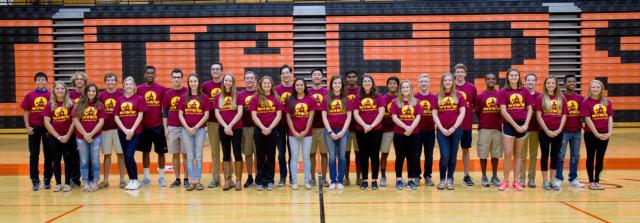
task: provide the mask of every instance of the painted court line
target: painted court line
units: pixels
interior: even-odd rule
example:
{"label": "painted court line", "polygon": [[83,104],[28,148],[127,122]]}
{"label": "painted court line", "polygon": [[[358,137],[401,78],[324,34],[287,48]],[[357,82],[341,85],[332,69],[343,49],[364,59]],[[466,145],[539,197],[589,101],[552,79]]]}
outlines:
{"label": "painted court line", "polygon": [[76,207],[65,212],[61,214],[56,216],[53,218],[46,221],[44,222],[48,223],[52,222],[61,218],[79,209],[83,207],[83,205],[77,205]]}
{"label": "painted court line", "polygon": [[610,222],[606,220],[597,216],[596,215],[589,212],[585,210],[581,209],[566,202],[563,201],[559,203],[561,203],[567,206],[580,212],[598,220],[602,222],[608,223]]}

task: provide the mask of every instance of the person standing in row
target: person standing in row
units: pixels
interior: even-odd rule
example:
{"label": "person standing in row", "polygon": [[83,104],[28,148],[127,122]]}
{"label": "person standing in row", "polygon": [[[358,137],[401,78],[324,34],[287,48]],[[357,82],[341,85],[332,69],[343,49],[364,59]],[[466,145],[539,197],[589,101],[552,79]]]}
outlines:
{"label": "person standing in row", "polygon": [[[210,188],[214,188],[219,186],[221,182],[220,179],[220,160],[221,145],[219,137],[218,129],[219,125],[218,125],[216,117],[212,114],[211,110],[208,119],[207,124],[207,133],[211,149],[212,167],[212,179],[209,183],[207,187]],[[206,94],[210,101],[212,103],[220,92],[222,85],[222,75],[223,67],[222,63],[217,62],[211,65],[210,70],[211,80],[207,81],[202,84],[202,88],[203,94]]]}
{"label": "person standing in row", "polygon": [[251,118],[251,113],[249,109],[250,103],[252,99],[256,92],[256,76],[255,72],[251,71],[247,71],[244,75],[244,80],[246,88],[242,91],[237,94],[238,100],[243,104],[242,122],[243,130],[241,146],[242,147],[242,151],[246,165],[247,173],[248,177],[244,185],[245,188],[247,188],[255,185],[253,175],[254,164],[254,160],[256,149],[255,143],[253,137],[253,133],[255,126]]}
{"label": "person standing in row", "polygon": [[437,106],[433,108],[432,114],[436,126],[438,130],[436,134],[440,150],[440,159],[439,163],[440,173],[440,181],[437,187],[440,190],[446,189],[450,190],[454,189],[454,176],[457,160],[457,154],[464,128],[460,128],[464,120],[466,109],[466,102],[463,96],[459,93],[454,85],[454,76],[450,73],[445,73],[442,77],[438,94],[438,99]]}
{"label": "person standing in row", "polygon": [[[277,126],[275,133],[279,139],[277,144],[278,154],[278,159],[280,179],[277,187],[284,187],[286,183],[286,179],[288,171],[288,164],[286,155],[290,150],[287,141],[287,134],[288,130],[285,118],[283,118]],[[280,69],[280,85],[276,86],[275,89],[276,93],[280,96],[280,102],[283,107],[286,106],[287,98],[293,93],[294,89],[292,75],[292,69],[287,65],[283,65]]]}
{"label": "person standing in row", "polygon": [[[540,127],[534,113],[527,130],[529,135],[526,140],[523,149],[520,159],[520,178],[515,180],[519,180],[519,182],[523,187],[525,184],[525,179],[529,178],[528,179],[528,187],[532,188],[536,188],[535,178],[536,174],[537,156],[538,158],[539,133]],[[536,85],[537,81],[537,75],[530,73],[525,76],[525,86],[528,91],[532,107],[535,103],[534,102],[541,94],[535,90]],[[528,173],[527,170],[527,156],[529,157],[528,168]]]}
{"label": "person standing in row", "polygon": [[527,130],[531,119],[532,113],[530,94],[523,85],[521,80],[520,73],[517,69],[512,68],[507,71],[507,80],[504,88],[499,93],[498,103],[500,106],[502,116],[504,121],[503,128],[503,137],[504,155],[503,170],[504,178],[498,189],[502,191],[506,190],[509,186],[510,174],[512,167],[514,175],[512,187],[519,191],[523,191],[523,185],[519,183],[520,166],[522,149],[526,140],[528,135]]}
{"label": "person standing in row", "polygon": [[198,190],[203,190],[204,188],[200,181],[202,173],[203,154],[203,150],[207,129],[204,127],[209,117],[210,106],[211,104],[207,95],[203,93],[201,83],[198,75],[193,73],[188,76],[188,89],[186,94],[180,99],[179,108],[179,120],[183,127],[181,135],[187,156],[187,169],[189,173],[189,184],[186,189],[187,191]]}
{"label": "person standing in row", "polygon": [[[88,192],[97,191],[100,174],[100,158],[101,134],[104,123],[105,113],[103,104],[99,101],[98,96],[99,88],[94,84],[88,84],[85,88],[80,100],[74,107],[72,111],[73,121],[76,131],[76,135],[77,149],[80,155],[80,168],[83,184],[83,191]],[[92,179],[89,178],[91,172]]]}
{"label": "person standing in row", "polygon": [[346,146],[349,139],[349,131],[348,127],[352,118],[352,105],[346,97],[346,91],[343,84],[344,83],[339,75],[333,75],[330,80],[329,92],[326,99],[321,106],[323,108],[322,113],[323,122],[325,127],[325,131],[324,135],[329,155],[329,168],[331,181],[330,190],[343,190],[344,177],[346,165],[345,154]]}
{"label": "person standing in row", "polygon": [[[241,146],[243,130],[242,128],[243,102],[239,99],[236,88],[236,81],[232,74],[225,74],[223,77],[223,86],[222,90],[216,99],[213,104],[216,118],[219,124],[218,130],[223,152],[223,166],[225,178],[225,183],[223,187],[225,191],[230,189],[241,190],[242,186],[242,176],[243,164],[241,150]],[[233,172],[234,168],[231,163],[231,156],[233,152],[236,180],[235,184],[233,181]]]}
{"label": "person standing in row", "polygon": [[397,98],[398,92],[398,87],[400,82],[398,78],[393,75],[386,80],[387,89],[387,93],[383,97],[385,104],[385,114],[382,121],[383,131],[382,137],[380,145],[381,155],[380,161],[381,173],[380,186],[386,186],[386,174],[387,160],[390,149],[393,142],[394,132],[394,125],[393,121],[391,117],[390,111],[393,99]]}
{"label": "person standing in row", "polygon": [[362,87],[355,101],[356,106],[353,112],[353,116],[356,123],[355,130],[357,136],[358,144],[363,149],[359,154],[359,168],[362,175],[362,181],[360,184],[360,189],[365,191],[368,187],[368,179],[369,160],[371,163],[371,173],[372,179],[371,184],[373,191],[378,189],[379,158],[380,150],[379,144],[382,138],[382,126],[380,125],[385,112],[385,104],[383,96],[377,93],[377,88],[373,78],[368,75],[364,75],[362,79]]}
{"label": "person standing in row", "polygon": [[[600,174],[604,167],[604,158],[607,148],[609,140],[612,134],[613,126],[613,107],[611,101],[607,99],[604,95],[605,88],[602,82],[598,80],[592,80],[590,84],[590,88],[588,96],[581,105],[580,114],[585,120],[584,136],[587,153],[586,166],[588,176],[591,190],[604,190],[604,188],[600,183]],[[594,168],[595,161],[595,170]]]}
{"label": "person standing in row", "polygon": [[137,95],[137,90],[135,81],[133,77],[129,76],[123,80],[123,95],[117,99],[115,108],[113,113],[115,114],[114,119],[119,129],[118,134],[120,143],[123,150],[126,168],[130,181],[124,189],[127,190],[137,190],[141,186],[138,181],[137,164],[135,160],[135,152],[141,137],[142,129],[141,125],[145,112],[147,112],[147,108],[145,100],[142,96]]}
{"label": "person standing in row", "polygon": [[320,113],[322,109],[321,105],[322,105],[328,92],[326,88],[322,86],[323,80],[323,73],[322,69],[313,69],[311,73],[312,86],[307,89],[310,95],[315,99],[317,111],[314,116],[311,148],[310,152],[311,168],[312,175],[311,180],[311,185],[316,186],[316,155],[319,151],[321,160],[321,182],[318,182],[320,186],[328,187],[329,183],[326,181],[326,177],[328,165],[328,159],[326,142],[324,136],[324,125],[322,120],[322,116]]}
{"label": "person standing in row", "polygon": [[254,130],[254,139],[256,146],[256,162],[257,166],[256,183],[256,190],[261,191],[266,187],[269,191],[273,190],[275,166],[275,153],[276,145],[279,139],[277,134],[274,129],[278,124],[282,116],[282,112],[283,108],[280,102],[279,96],[275,90],[273,80],[268,76],[262,76],[258,82],[258,89],[256,95],[251,99],[250,108],[252,119],[256,126]]}
{"label": "person standing in row", "polygon": [[182,130],[182,126],[179,119],[179,106],[181,98],[188,91],[183,86],[183,72],[179,69],[174,69],[171,73],[171,80],[172,88],[167,90],[162,101],[163,113],[163,123],[167,144],[168,152],[172,154],[172,163],[176,179],[170,186],[170,188],[180,187],[182,183],[180,178],[181,176],[181,159],[184,166],[185,175],[184,182],[184,188],[189,186],[187,169],[188,169],[186,153],[182,137],[181,138]]}
{"label": "person standing in row", "polygon": [[[69,96],[73,103],[78,103],[84,91],[84,89],[88,83],[88,77],[86,73],[80,71],[74,73],[71,78],[71,83],[74,88],[69,90]],[[71,157],[70,162],[72,166],[71,171],[71,186],[80,186],[80,176],[81,178],[80,168],[79,151],[74,149],[71,153]],[[72,148],[77,148],[76,140],[71,141]],[[90,178],[94,176],[90,176]]]}
{"label": "person standing in row", "polygon": [[39,72],[34,75],[34,80],[36,87],[36,89],[26,94],[21,104],[21,108],[23,109],[23,120],[28,134],[30,179],[32,183],[32,190],[36,191],[40,190],[40,182],[38,166],[39,165],[40,149],[40,144],[42,143],[44,158],[44,172],[43,181],[44,181],[42,189],[51,189],[50,181],[53,174],[52,157],[53,153],[48,141],[47,130],[44,126],[44,118],[43,113],[46,105],[51,97],[51,93],[46,88],[48,78],[46,74],[41,72]]}
{"label": "person standing in row", "polygon": [[[556,170],[557,160],[561,146],[563,137],[562,133],[566,120],[567,108],[565,100],[559,88],[557,79],[550,76],[545,79],[543,92],[535,101],[534,108],[539,127],[543,131],[539,134],[539,138],[541,153],[541,157],[540,162],[543,180],[543,186],[545,190],[561,190],[557,180],[552,180],[556,175]],[[550,173],[548,173],[547,169],[550,169]]]}
{"label": "person standing in row", "polygon": [[148,109],[143,119],[142,125],[143,129],[140,138],[138,150],[143,152],[143,164],[144,176],[141,187],[151,183],[150,172],[150,155],[152,144],[158,157],[158,173],[159,175],[158,182],[161,187],[166,187],[166,182],[164,177],[165,159],[165,155],[168,151],[164,128],[162,120],[162,109],[161,102],[163,99],[166,89],[165,87],[160,85],[155,82],[156,74],[156,69],[152,66],[145,66],[144,73],[145,82],[139,85],[136,93],[144,99]]}
{"label": "person standing in row", "polygon": [[290,185],[293,190],[297,190],[298,188],[297,180],[298,164],[298,158],[301,152],[302,153],[304,172],[304,177],[305,187],[307,190],[311,189],[310,153],[312,138],[312,126],[313,118],[317,109],[315,99],[309,95],[304,78],[296,78],[294,81],[295,90],[292,95],[287,98],[287,102],[285,107],[286,119],[289,131],[288,132],[288,139],[290,146],[290,161],[289,166],[291,174],[291,180]]}
{"label": "person standing in row", "polygon": [[424,73],[418,77],[418,83],[419,91],[414,96],[414,97],[420,105],[423,111],[418,128],[419,130],[419,142],[416,155],[416,178],[414,181],[418,187],[419,185],[419,180],[422,173],[420,162],[422,151],[424,149],[425,158],[424,165],[424,173],[425,185],[430,186],[434,185],[432,178],[433,152],[435,141],[435,125],[432,114],[432,108],[437,105],[438,96],[429,93],[430,79],[428,74]]}
{"label": "person standing in row", "polygon": [[462,126],[463,131],[461,136],[460,145],[462,149],[462,157],[464,173],[463,184],[467,186],[472,186],[475,184],[469,174],[470,168],[470,149],[472,145],[472,133],[473,113],[474,103],[477,96],[477,90],[475,86],[465,80],[467,73],[467,67],[463,64],[457,64],[454,68],[455,86],[458,93],[462,96],[466,103],[465,114]]}
{"label": "person standing in row", "polygon": [[580,94],[576,92],[577,78],[573,75],[567,75],[564,82],[566,90],[564,96],[567,102],[566,106],[568,110],[566,122],[563,133],[563,140],[558,159],[556,175],[555,177],[558,182],[556,184],[561,185],[563,180],[564,180],[563,171],[565,155],[567,150],[568,145],[570,150],[569,173],[568,178],[569,185],[579,188],[584,188],[585,186],[578,179],[578,174],[577,174],[580,155],[581,133],[580,129],[582,125],[580,114],[581,103],[585,100]]}
{"label": "person standing in row", "polygon": [[[350,138],[347,143],[346,148],[346,152],[345,156],[346,162],[345,176],[345,180],[344,185],[350,185],[351,183],[349,175],[350,172],[351,150],[353,148],[355,154],[356,184],[360,184],[360,176],[361,172],[359,168],[359,148],[357,138],[355,131],[357,123],[354,121],[352,121],[349,127],[350,132],[349,133]],[[360,88],[358,84],[359,77],[357,71],[349,71],[345,74],[346,86],[347,103],[354,104],[356,98],[360,91]]]}
{"label": "person standing in row", "polygon": [[395,125],[394,128],[394,137],[393,141],[396,154],[395,170],[396,174],[396,190],[401,190],[403,186],[402,174],[404,162],[405,158],[407,162],[408,182],[408,187],[414,191],[417,187],[414,181],[417,171],[414,170],[417,157],[415,155],[419,145],[418,129],[417,128],[423,113],[419,103],[413,98],[413,92],[411,82],[407,80],[402,80],[400,86],[400,93],[396,99],[392,102],[391,111],[392,119]]}
{"label": "person standing in row", "polygon": [[[45,107],[43,112],[44,118],[44,124],[48,132],[48,138],[49,146],[52,150],[53,154],[52,158],[53,166],[53,170],[57,185],[52,192],[67,192],[71,191],[71,178],[73,178],[72,172],[74,167],[72,161],[72,153],[77,150],[72,142],[75,141],[74,127],[70,113],[73,106],[73,102],[69,97],[69,91],[63,81],[55,81],[53,88],[54,89],[49,102]],[[65,177],[64,186],[62,186],[61,175],[61,159],[64,159],[65,167]]]}
{"label": "person standing in row", "polygon": [[114,119],[115,114],[114,112],[118,99],[123,95],[123,91],[121,89],[117,89],[117,76],[113,73],[106,73],[104,76],[104,80],[106,88],[105,90],[99,93],[98,97],[100,101],[104,106],[105,112],[104,124],[102,128],[102,141],[101,149],[103,153],[103,164],[104,174],[103,181],[98,185],[99,189],[107,188],[109,185],[109,181],[111,162],[111,155],[114,150],[116,154],[119,176],[119,188],[123,189],[127,186],[124,178],[125,170],[123,151],[118,135],[118,127]]}
{"label": "person standing in row", "polygon": [[[485,75],[485,82],[487,85],[487,89],[477,96],[474,109],[478,118],[478,140],[477,144],[478,154],[480,161],[482,173],[482,184],[484,187],[488,187],[492,184],[498,187],[501,183],[497,176],[498,162],[503,153],[501,130],[501,121],[500,108],[498,104],[499,93],[495,88],[497,80],[496,75],[490,73]],[[487,163],[490,154],[491,158],[492,177],[490,182],[486,173]]]}

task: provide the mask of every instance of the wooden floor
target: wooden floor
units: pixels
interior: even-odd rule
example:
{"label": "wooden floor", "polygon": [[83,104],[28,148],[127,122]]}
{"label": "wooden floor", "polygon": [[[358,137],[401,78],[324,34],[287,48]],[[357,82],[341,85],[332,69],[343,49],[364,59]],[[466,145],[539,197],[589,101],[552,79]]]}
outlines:
{"label": "wooden floor", "polygon": [[[635,148],[640,140],[635,139],[640,129],[616,129],[607,154],[608,159],[602,177],[606,191],[570,188],[564,184],[560,191],[546,191],[539,187],[521,192],[512,191],[498,192],[495,187],[485,188],[479,186],[465,187],[457,180],[455,191],[439,191],[433,187],[420,186],[416,191],[407,190],[397,191],[392,187],[382,188],[378,191],[361,191],[357,186],[347,186],[344,191],[323,191],[326,222],[451,222],[462,220],[479,222],[640,222],[640,172],[637,163],[627,163],[640,159],[640,152]],[[294,191],[289,188],[277,188],[271,192],[248,189],[241,191],[223,191],[219,188],[188,192],[182,189],[158,188],[155,174],[152,184],[132,193],[117,189],[118,174],[112,175],[110,188],[91,193],[86,193],[77,188],[68,193],[45,191],[32,192],[25,168],[28,156],[24,137],[13,135],[0,135],[0,215],[3,222],[94,222],[107,220],[114,222],[318,222],[321,216],[319,194],[317,188],[310,190],[301,189]],[[578,177],[586,182],[586,173],[582,165]],[[387,170],[388,177],[394,177],[392,165]],[[205,171],[203,182],[210,180],[209,171]],[[479,183],[480,172],[473,172],[474,179]],[[457,170],[456,180],[462,178],[461,169]],[[352,169],[351,179],[355,179],[355,173]],[[538,186],[542,183],[538,175]],[[586,154],[583,147],[582,158]],[[475,149],[471,155],[475,159]]]}

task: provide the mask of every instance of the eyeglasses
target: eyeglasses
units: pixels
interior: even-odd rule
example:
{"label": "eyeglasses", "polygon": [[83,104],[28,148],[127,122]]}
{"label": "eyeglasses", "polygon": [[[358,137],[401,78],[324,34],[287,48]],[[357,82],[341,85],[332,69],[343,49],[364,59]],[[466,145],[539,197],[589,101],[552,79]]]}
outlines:
{"label": "eyeglasses", "polygon": [[184,77],[180,76],[172,76],[172,79],[181,79]]}

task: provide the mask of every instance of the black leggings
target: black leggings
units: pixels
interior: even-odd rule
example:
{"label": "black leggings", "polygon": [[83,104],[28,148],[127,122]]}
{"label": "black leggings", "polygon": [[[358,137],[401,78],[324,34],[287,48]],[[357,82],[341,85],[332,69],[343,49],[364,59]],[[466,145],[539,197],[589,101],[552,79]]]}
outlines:
{"label": "black leggings", "polygon": [[275,159],[275,155],[276,145],[279,139],[279,135],[272,131],[270,135],[263,135],[260,128],[256,127],[254,130],[254,139],[256,147],[256,170],[256,184],[264,186],[267,186],[268,183],[274,183]]}
{"label": "black leggings", "polygon": [[369,159],[371,162],[371,172],[373,180],[377,180],[379,171],[379,159],[380,147],[382,136],[382,129],[378,130],[372,130],[365,134],[364,131],[356,130],[356,137],[359,148],[359,167],[362,174],[362,180],[368,180]]}
{"label": "black leggings", "polygon": [[[548,169],[557,170],[556,165],[559,154],[562,144],[563,137],[563,133],[561,133],[555,137],[551,138],[543,131],[541,131],[538,136],[541,150],[541,156],[540,163],[542,171],[548,171]],[[550,156],[550,163],[549,161]]]}
{"label": "black leggings", "polygon": [[225,134],[224,129],[220,126],[218,131],[223,154],[223,161],[231,161],[231,146],[233,146],[233,153],[235,162],[242,161],[241,146],[242,139],[243,133],[243,128],[233,129],[233,136],[228,136],[230,135]]}
{"label": "black leggings", "polygon": [[[600,174],[603,169],[604,158],[607,148],[609,140],[601,140],[596,137],[592,132],[584,132],[585,143],[587,152],[586,167],[589,179],[589,182],[594,182],[599,183],[600,179]],[[594,170],[594,157],[595,159],[595,173]]]}
{"label": "black leggings", "polygon": [[75,148],[72,148],[71,140],[75,140],[75,137],[71,137],[67,143],[62,143],[56,138],[49,134],[48,137],[49,146],[52,150],[53,156],[53,171],[57,186],[58,185],[62,184],[61,177],[61,162],[64,158],[65,168],[65,179],[64,184],[69,185],[72,177],[71,172],[73,167],[71,163],[71,159],[72,153]]}
{"label": "black leggings", "polygon": [[416,156],[416,152],[418,148],[419,140],[418,133],[407,136],[403,134],[399,134],[395,133],[393,141],[396,154],[395,170],[397,179],[402,177],[402,172],[405,158],[407,161],[407,169],[409,179],[417,177],[416,173],[418,172],[413,169],[416,167],[415,163],[417,158]]}

